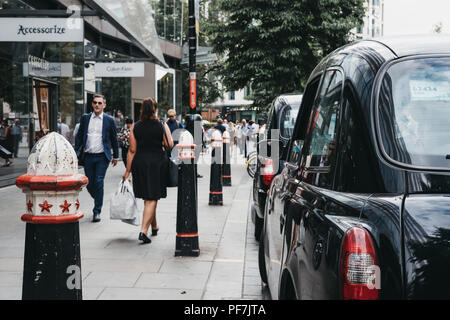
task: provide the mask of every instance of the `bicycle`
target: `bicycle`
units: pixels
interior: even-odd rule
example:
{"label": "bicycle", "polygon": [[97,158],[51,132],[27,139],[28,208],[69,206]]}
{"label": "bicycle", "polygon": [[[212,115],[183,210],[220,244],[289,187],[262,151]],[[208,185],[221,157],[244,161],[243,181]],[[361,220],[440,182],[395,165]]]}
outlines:
{"label": "bicycle", "polygon": [[257,165],[257,153],[258,152],[254,151],[247,156],[246,167],[247,172],[251,178],[253,178],[255,174]]}

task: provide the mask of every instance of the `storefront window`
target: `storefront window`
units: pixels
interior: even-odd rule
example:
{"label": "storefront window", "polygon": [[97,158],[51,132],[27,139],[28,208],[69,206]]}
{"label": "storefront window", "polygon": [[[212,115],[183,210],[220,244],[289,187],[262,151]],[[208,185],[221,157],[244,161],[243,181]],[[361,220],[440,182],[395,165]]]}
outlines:
{"label": "storefront window", "polygon": [[131,94],[131,78],[102,78],[102,88],[101,93],[105,96],[106,100],[106,107],[105,112],[115,117],[116,121],[116,125],[120,130],[124,125],[124,117],[132,118],[132,109],[131,105],[132,101]]}
{"label": "storefront window", "polygon": [[73,130],[83,111],[83,43],[21,42],[9,43],[3,41],[0,45],[0,119],[6,120],[9,126],[14,129],[7,145],[9,150],[13,153],[15,158],[11,167],[0,170],[0,183],[9,177],[26,171],[26,160],[31,149],[39,138],[51,131],[58,131],[71,142],[73,142]]}
{"label": "storefront window", "polygon": [[157,98],[159,113],[159,117],[165,117],[167,113],[167,110],[175,108],[174,99],[175,94],[174,89],[174,81],[175,73],[173,69],[166,69],[156,66],[156,72]]}

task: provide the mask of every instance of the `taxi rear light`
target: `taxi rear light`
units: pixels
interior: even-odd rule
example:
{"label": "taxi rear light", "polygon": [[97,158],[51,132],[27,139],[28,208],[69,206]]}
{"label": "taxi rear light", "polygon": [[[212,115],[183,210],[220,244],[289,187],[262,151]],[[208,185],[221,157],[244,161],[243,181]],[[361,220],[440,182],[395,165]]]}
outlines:
{"label": "taxi rear light", "polygon": [[379,291],[380,275],[375,247],[372,237],[366,229],[359,227],[352,227],[345,234],[341,251],[341,255],[340,278],[343,298],[347,300],[374,300],[379,298]]}
{"label": "taxi rear light", "polygon": [[262,167],[262,180],[265,185],[268,186],[270,185],[275,175],[274,168],[274,163],[272,159],[268,158],[266,158],[264,163]]}

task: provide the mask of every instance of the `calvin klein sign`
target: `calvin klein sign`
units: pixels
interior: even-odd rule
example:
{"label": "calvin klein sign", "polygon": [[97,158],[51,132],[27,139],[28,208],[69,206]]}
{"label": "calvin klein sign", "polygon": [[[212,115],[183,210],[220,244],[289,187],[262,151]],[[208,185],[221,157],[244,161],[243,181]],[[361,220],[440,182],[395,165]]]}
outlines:
{"label": "calvin klein sign", "polygon": [[145,77],[145,67],[144,63],[95,63],[95,76],[98,77]]}
{"label": "calvin klein sign", "polygon": [[0,18],[0,30],[3,30],[0,34],[0,41],[17,42],[83,42],[84,38],[84,26],[82,18]]}

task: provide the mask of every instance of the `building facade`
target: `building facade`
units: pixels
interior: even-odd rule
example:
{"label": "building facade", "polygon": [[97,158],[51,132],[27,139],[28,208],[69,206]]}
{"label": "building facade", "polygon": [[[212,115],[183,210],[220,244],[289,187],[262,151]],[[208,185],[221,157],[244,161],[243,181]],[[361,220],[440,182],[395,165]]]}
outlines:
{"label": "building facade", "polygon": [[[234,122],[244,120],[242,119],[257,121],[257,110],[252,107],[253,101],[248,99],[251,93],[249,87],[244,87],[246,88],[236,91],[231,91],[225,92],[222,98],[212,104],[211,108],[214,110],[220,110],[220,116],[223,118]],[[222,87],[220,83],[219,82],[219,87]]]}
{"label": "building facade", "polygon": [[379,37],[383,36],[384,32],[384,0],[367,0],[365,3],[366,13],[364,19],[364,24],[353,31],[355,39],[365,39]]}
{"label": "building facade", "polygon": [[[169,14],[169,10],[155,10],[150,1],[134,0],[0,0],[0,92],[0,120],[6,120],[11,126],[15,119],[19,120],[22,136],[18,146],[18,156],[10,167],[1,167],[4,162],[0,159],[0,186],[13,183],[15,178],[26,171],[26,160],[36,141],[48,132],[58,131],[73,143],[75,130],[82,114],[91,111],[91,103],[94,93],[105,94],[107,105],[105,112],[115,116],[119,127],[123,125],[125,118],[138,119],[142,99],[155,96],[160,106],[159,113],[162,118],[168,108],[181,108],[181,76],[177,77],[181,56],[181,46],[177,34],[167,25],[162,37],[157,33],[153,19],[162,14]],[[182,24],[172,13],[174,27]],[[166,6],[170,1],[162,1]]]}

